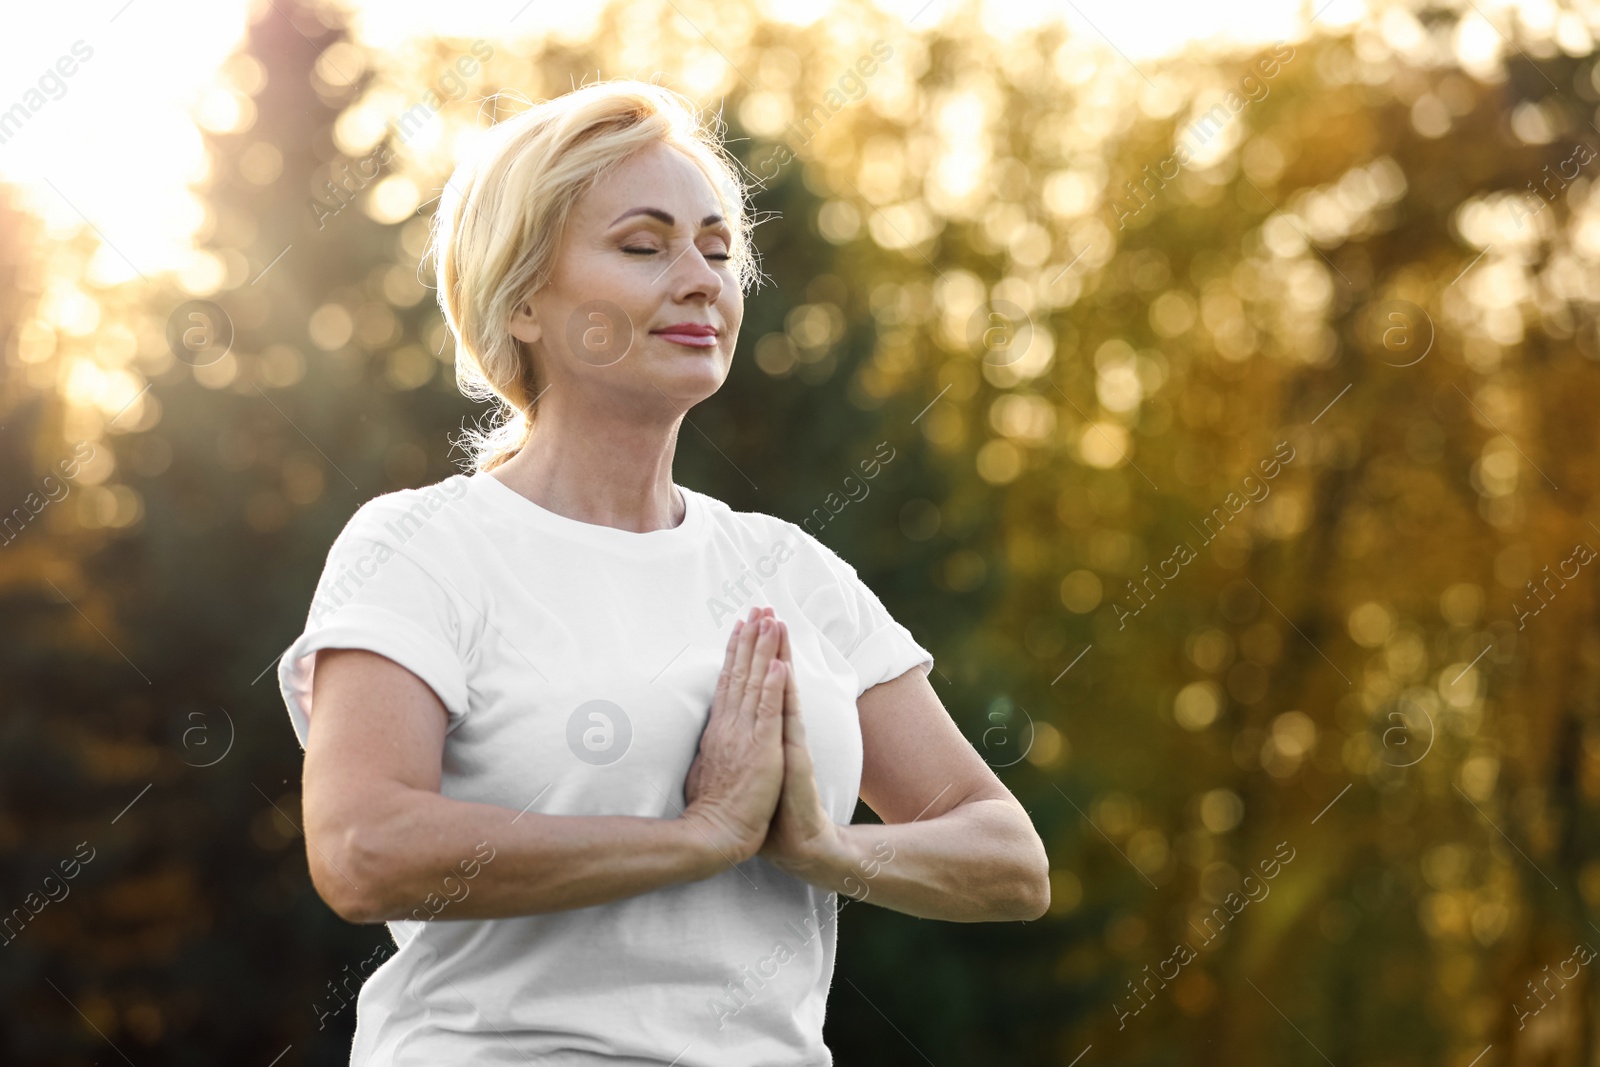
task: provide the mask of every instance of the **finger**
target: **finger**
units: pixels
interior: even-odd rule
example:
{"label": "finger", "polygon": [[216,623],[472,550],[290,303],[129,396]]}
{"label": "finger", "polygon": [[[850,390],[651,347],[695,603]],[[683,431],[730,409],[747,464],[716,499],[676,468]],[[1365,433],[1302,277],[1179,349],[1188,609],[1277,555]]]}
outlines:
{"label": "finger", "polygon": [[740,641],[735,654],[734,667],[730,680],[729,695],[733,709],[738,710],[743,706],[750,677],[751,664],[758,627],[752,622],[744,625],[740,635]]}
{"label": "finger", "polygon": [[820,808],[820,797],[813,762],[809,752],[793,672],[790,670],[785,695],[784,728],[784,754],[785,768],[781,802],[804,819]]}
{"label": "finger", "polygon": [[716,701],[724,699],[730,684],[734,663],[743,627],[743,621],[737,621],[732,629],[726,650],[724,663],[717,684],[713,707],[718,706]]}
{"label": "finger", "polygon": [[754,715],[754,701],[758,699],[763,680],[764,664],[756,661],[756,647],[760,637],[764,608],[753,606],[742,625],[741,644],[735,654],[735,668],[733,682],[730,686],[728,697],[735,712]]}
{"label": "finger", "polygon": [[769,662],[774,659],[778,640],[776,624],[763,616],[759,625],[760,631],[755,640],[749,670],[749,679],[744,694],[744,712],[754,717],[763,694]]}
{"label": "finger", "polygon": [[784,714],[785,680],[788,672],[783,661],[775,657],[769,661],[754,717],[753,734],[758,744],[763,741],[763,736],[776,733],[781,738],[782,723]]}
{"label": "finger", "polygon": [[788,625],[784,622],[778,621],[780,635],[779,656],[792,666],[792,657]]}
{"label": "finger", "polygon": [[784,735],[786,748],[790,746],[796,747],[805,754],[806,761],[809,765],[809,756],[799,698],[797,683],[793,670],[787,672],[784,696]]}
{"label": "finger", "polygon": [[764,663],[757,662],[757,646],[760,640],[761,620],[759,614],[752,612],[752,619],[744,628],[740,648],[736,656],[735,684],[730,689],[730,709],[742,716],[753,714],[753,695],[758,695],[763,682]]}
{"label": "finger", "polygon": [[784,662],[774,657],[769,662],[758,710],[762,717],[777,722],[784,709],[784,701],[787,673]]}

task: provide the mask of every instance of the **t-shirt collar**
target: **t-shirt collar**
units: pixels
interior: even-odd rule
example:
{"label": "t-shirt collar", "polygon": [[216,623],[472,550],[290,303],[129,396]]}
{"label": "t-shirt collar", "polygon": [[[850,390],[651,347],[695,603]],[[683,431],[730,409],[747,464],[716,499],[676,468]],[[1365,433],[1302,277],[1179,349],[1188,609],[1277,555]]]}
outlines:
{"label": "t-shirt collar", "polygon": [[469,476],[469,481],[475,493],[492,506],[544,532],[595,547],[626,552],[651,554],[661,551],[669,551],[694,542],[705,524],[705,498],[685,486],[677,486],[685,501],[685,515],[676,527],[644,532],[629,531],[609,526],[584,522],[554,513],[513,489],[488,472],[480,471]]}

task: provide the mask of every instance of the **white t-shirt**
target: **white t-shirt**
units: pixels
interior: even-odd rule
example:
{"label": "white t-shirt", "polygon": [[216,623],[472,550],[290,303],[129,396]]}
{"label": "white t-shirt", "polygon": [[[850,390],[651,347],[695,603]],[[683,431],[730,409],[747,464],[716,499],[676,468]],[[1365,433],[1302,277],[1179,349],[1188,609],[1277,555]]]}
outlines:
{"label": "white t-shirt", "polygon": [[[866,689],[933,660],[843,560],[797,525],[765,514],[736,512],[714,498],[680,486],[687,514],[677,527],[640,534],[574,520],[546,510],[485,472],[378,497],[359,508],[331,547],[305,630],[282,657],[278,679],[298,738],[306,743],[316,650],[359,647],[387,656],[428,682],[449,713],[442,758],[442,795],[537,814],[678,817],[733,624],[754,604],[771,605],[788,625],[807,735],[822,801],[836,824],[851,821],[858,795],[863,751],[855,700]],[[459,871],[426,906],[437,918],[389,922],[397,948],[359,991],[351,1064],[588,1064],[711,1067],[832,1063],[821,1033],[835,957],[835,895],[778,870],[759,856],[707,878],[587,908],[493,920],[451,920],[450,909],[493,856],[464,841]]]}

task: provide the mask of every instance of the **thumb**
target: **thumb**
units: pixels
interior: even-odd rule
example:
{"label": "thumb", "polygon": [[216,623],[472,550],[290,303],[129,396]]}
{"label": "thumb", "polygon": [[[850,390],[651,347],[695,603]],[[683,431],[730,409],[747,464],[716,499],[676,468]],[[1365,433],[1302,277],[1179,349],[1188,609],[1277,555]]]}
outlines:
{"label": "thumb", "polygon": [[784,712],[783,716],[785,749],[793,748],[797,750],[793,755],[804,757],[809,764],[809,756],[800,704],[795,671],[787,664],[783,704]]}
{"label": "thumb", "polygon": [[775,658],[769,662],[768,675],[762,680],[761,694],[753,724],[752,734],[758,746],[764,750],[775,743],[781,750],[782,745],[786,682],[781,676],[787,673],[789,665],[779,659]]}

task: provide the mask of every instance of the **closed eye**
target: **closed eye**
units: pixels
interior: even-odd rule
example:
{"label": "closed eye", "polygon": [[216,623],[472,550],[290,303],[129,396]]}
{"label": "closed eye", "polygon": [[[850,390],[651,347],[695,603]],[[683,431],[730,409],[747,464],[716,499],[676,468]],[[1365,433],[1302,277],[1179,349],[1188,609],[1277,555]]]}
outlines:
{"label": "closed eye", "polygon": [[[623,252],[636,255],[652,255],[657,253],[661,250],[652,248],[634,246],[621,248]],[[731,260],[731,254],[725,253],[719,254],[707,254],[705,258],[713,260],[724,261]]]}

